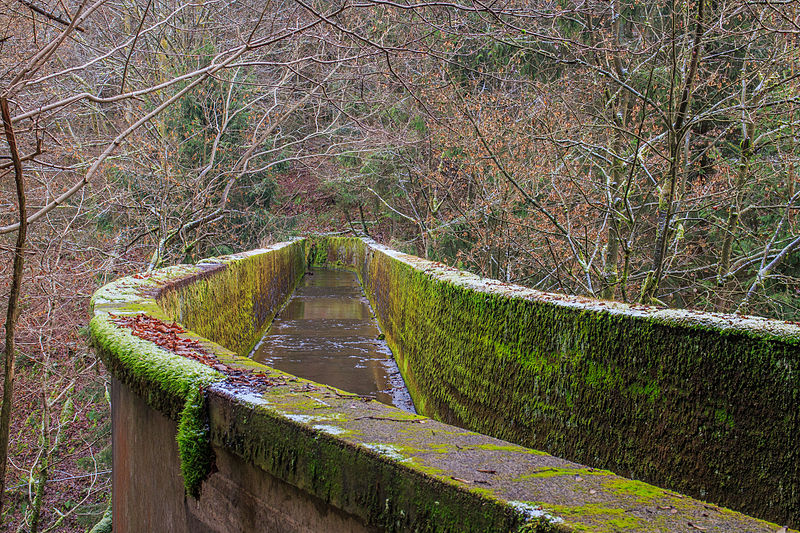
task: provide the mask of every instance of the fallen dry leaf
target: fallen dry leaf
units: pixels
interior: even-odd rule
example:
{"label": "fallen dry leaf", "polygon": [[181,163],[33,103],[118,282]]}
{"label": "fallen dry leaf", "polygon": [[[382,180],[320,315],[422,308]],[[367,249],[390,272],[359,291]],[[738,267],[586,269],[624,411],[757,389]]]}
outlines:
{"label": "fallen dry leaf", "polygon": [[[153,343],[162,348],[210,367],[225,375],[227,383],[245,386],[258,390],[262,390],[277,385],[285,385],[286,381],[282,378],[271,378],[263,371],[241,370],[232,368],[223,362],[219,360],[217,356],[211,353],[199,342],[189,338],[178,336],[188,332],[174,321],[170,324],[156,318],[141,313],[134,315],[108,315],[116,325],[130,329],[133,335]],[[317,390],[315,387],[307,390]]]}

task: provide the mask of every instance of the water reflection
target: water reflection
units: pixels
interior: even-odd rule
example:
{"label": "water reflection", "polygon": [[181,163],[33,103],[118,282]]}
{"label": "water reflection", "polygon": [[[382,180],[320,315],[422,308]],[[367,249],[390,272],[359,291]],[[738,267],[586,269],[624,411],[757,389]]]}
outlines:
{"label": "water reflection", "polygon": [[315,268],[303,278],[289,302],[274,320],[269,330],[250,355],[255,360],[289,373],[326,384],[408,410],[413,412],[413,404],[386,341],[379,339],[380,332],[369,305],[354,274],[350,272]]}

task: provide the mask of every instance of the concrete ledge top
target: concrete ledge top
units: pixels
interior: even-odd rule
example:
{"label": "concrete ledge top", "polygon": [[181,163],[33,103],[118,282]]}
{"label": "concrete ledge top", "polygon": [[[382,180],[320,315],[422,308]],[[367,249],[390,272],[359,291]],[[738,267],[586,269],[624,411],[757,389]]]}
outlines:
{"label": "concrete ledge top", "polygon": [[541,519],[564,531],[632,531],[675,532],[722,531],[774,532],[790,530],[644,483],[623,478],[607,471],[591,468],[530,449],[445,424],[333,388],[272,370],[268,372],[274,384],[262,393],[218,383],[211,387],[212,393],[265,412],[271,416],[304,428],[310,437],[324,437],[396,465],[398,469],[420,473],[441,483],[472,494],[477,498],[496,501],[512,508],[527,520]]}
{"label": "concrete ledge top", "polygon": [[663,324],[702,329],[716,329],[722,334],[738,333],[787,343],[795,345],[800,344],[800,323],[770,319],[756,316],[706,312],[687,309],[674,309],[591,298],[546,292],[479,276],[441,263],[406,254],[379,244],[369,239],[365,239],[369,246],[425,273],[434,279],[456,285],[471,290],[513,298],[518,298],[589,311],[602,312],[652,320]]}
{"label": "concrete ledge top", "polygon": [[[97,290],[92,300],[92,337],[106,364],[120,381],[137,385],[134,390],[154,390],[181,406],[192,390],[202,387],[210,403],[230,404],[229,421],[235,429],[248,427],[247,434],[232,435],[229,428],[215,427],[212,415],[211,438],[216,443],[231,443],[236,453],[260,466],[269,440],[254,448],[244,441],[260,428],[246,425],[252,415],[264,421],[263,431],[289,428],[308,437],[308,446],[317,441],[328,443],[344,451],[396,470],[398,478],[419,479],[459,493],[476,505],[500,506],[516,516],[524,531],[668,531],[694,533],[698,531],[736,531],[784,533],[792,530],[605,471],[583,466],[541,452],[454,427],[324,385],[292,376],[239,356],[187,330],[176,335],[197,353],[189,358],[173,349],[134,335],[130,328],[119,325],[114,317],[142,314],[165,323],[169,320],[156,301],[157,292],[175,283],[186,284],[207,275],[209,268],[275,251],[290,243],[283,243],[266,249],[210,260],[194,266],[182,265],[119,280]],[[371,247],[445,279],[451,279],[468,288],[527,298],[550,298],[554,296],[483,279],[369,243]],[[559,296],[559,305],[587,305],[619,312],[669,316],[669,312]],[[800,328],[786,323],[779,334],[800,338]],[[677,314],[694,321],[691,311]],[[164,412],[175,419],[176,411]],[[148,400],[157,409],[160,402]],[[747,318],[745,324],[760,322]]]}

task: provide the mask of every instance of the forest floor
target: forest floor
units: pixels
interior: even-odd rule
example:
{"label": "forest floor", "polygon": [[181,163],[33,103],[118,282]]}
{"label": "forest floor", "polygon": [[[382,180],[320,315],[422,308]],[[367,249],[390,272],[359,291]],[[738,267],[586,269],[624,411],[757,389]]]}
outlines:
{"label": "forest floor", "polygon": [[[26,415],[12,417],[12,423],[7,487],[9,491],[5,522],[8,531],[30,531],[32,505],[41,476],[43,462],[48,464],[39,522],[39,532],[83,532],[92,527],[103,515],[111,496],[111,424],[109,404],[107,400],[108,376],[102,364],[88,347],[82,330],[73,333],[74,338],[49,355],[46,368],[42,363],[26,355],[18,355],[14,407],[14,412]],[[43,439],[43,401],[47,403],[48,442]]]}

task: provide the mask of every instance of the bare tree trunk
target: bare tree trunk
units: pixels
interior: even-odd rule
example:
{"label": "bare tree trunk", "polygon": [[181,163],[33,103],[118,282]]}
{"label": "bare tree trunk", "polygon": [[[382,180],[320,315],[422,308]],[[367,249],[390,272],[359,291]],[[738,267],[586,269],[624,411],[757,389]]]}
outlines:
{"label": "bare tree trunk", "polygon": [[42,393],[42,453],[41,452],[42,461],[38,476],[37,476],[35,497],[32,505],[30,533],[37,533],[45,489],[48,479],[50,456],[50,445],[49,408],[47,395]]}
{"label": "bare tree trunk", "polygon": [[623,202],[620,192],[620,187],[624,173],[623,163],[620,159],[622,155],[622,144],[619,133],[615,131],[613,145],[614,153],[618,159],[614,161],[611,171],[610,183],[605,184],[610,220],[608,232],[603,275],[603,287],[600,294],[600,298],[610,300],[615,298],[617,288],[619,284],[619,257],[621,220],[619,214]]}
{"label": "bare tree trunk", "polygon": [[622,275],[620,276],[619,283],[621,293],[622,301],[628,303],[630,300],[628,292],[628,283],[631,267],[630,260],[631,252],[630,247],[627,241],[622,241],[623,261],[623,266]]}
{"label": "bare tree trunk", "polygon": [[14,253],[12,281],[7,308],[7,313],[5,327],[5,368],[2,409],[0,407],[0,523],[2,519],[2,509],[4,501],[11,413],[13,406],[13,392],[15,372],[15,329],[19,312],[19,304],[20,288],[22,284],[27,227],[26,198],[23,178],[22,165],[17,146],[7,99],[5,96],[0,96],[0,108],[7,142],[14,169],[14,173],[18,202],[19,225]]}
{"label": "bare tree trunk", "polygon": [[345,205],[342,205],[342,212],[344,216],[352,234],[358,236],[358,232],[355,228],[347,208]]}
{"label": "bare tree trunk", "polygon": [[370,237],[365,219],[363,208],[363,204],[359,204],[359,211],[360,219],[362,227],[364,234],[366,237]]}
{"label": "bare tree trunk", "polygon": [[721,251],[716,280],[717,286],[721,286],[725,283],[730,267],[733,241],[735,240],[740,215],[742,195],[749,173],[750,161],[752,154],[752,141],[754,133],[754,122],[746,122],[743,126],[743,137],[741,143],[741,151],[734,196],[728,211],[728,219],[726,225],[724,238]]}
{"label": "bare tree trunk", "polygon": [[[625,165],[623,161],[623,143],[622,134],[627,124],[630,106],[630,94],[626,92],[622,95],[615,96],[611,86],[615,82],[609,82],[609,86],[606,90],[607,100],[611,108],[615,111],[613,119],[616,127],[611,130],[612,137],[611,146],[614,159],[611,166],[610,179],[606,177],[605,187],[610,219],[607,236],[607,244],[605,252],[603,276],[603,286],[599,296],[603,299],[614,300],[619,282],[619,255],[621,222],[619,212],[623,201],[621,196],[620,189],[625,173]],[[618,1],[612,1],[612,20],[611,24],[613,44],[613,57],[609,69],[613,68],[620,79],[625,79],[626,71],[622,64],[620,53],[620,7]]]}
{"label": "bare tree trunk", "polygon": [[694,41],[692,47],[691,63],[685,79],[680,101],[675,114],[674,123],[670,126],[669,145],[669,163],[668,186],[660,192],[659,209],[652,270],[648,274],[643,286],[640,300],[644,303],[650,303],[654,298],[663,277],[663,270],[666,257],[667,243],[669,239],[671,220],[674,214],[674,204],[679,187],[679,180],[682,164],[680,157],[686,122],[701,54],[705,14],[706,0],[699,0],[697,4],[697,11]]}

